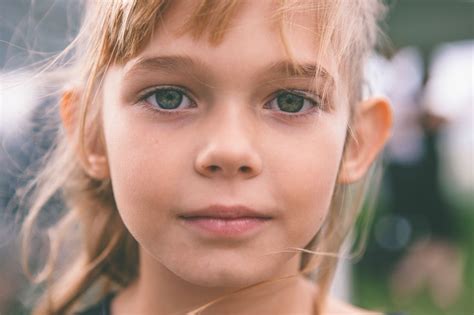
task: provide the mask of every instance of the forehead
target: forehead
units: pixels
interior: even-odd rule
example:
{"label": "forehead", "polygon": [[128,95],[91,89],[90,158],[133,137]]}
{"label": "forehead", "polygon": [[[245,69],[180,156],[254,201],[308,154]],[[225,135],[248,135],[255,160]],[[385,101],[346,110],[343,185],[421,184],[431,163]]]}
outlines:
{"label": "forehead", "polygon": [[[251,69],[259,66],[263,61],[276,63],[285,60],[299,64],[318,64],[333,77],[337,77],[334,55],[332,46],[324,43],[323,29],[329,8],[320,2],[317,6],[314,1],[302,1],[294,2],[292,6],[281,6],[281,2],[265,0],[263,1],[236,1],[233,6],[202,10],[202,1],[172,1],[163,14],[158,20],[153,33],[149,41],[137,55],[126,63],[126,68],[130,68],[139,60],[156,56],[166,56],[175,55],[188,56],[217,65],[221,64],[222,68],[238,66]],[[225,3],[225,1],[215,3]]]}

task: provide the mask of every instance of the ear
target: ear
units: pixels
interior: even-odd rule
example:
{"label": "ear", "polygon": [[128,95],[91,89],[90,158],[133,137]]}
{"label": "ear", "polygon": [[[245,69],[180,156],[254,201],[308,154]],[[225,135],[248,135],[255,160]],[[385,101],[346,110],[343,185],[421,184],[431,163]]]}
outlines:
{"label": "ear", "polygon": [[388,101],[382,98],[372,98],[361,103],[356,110],[354,122],[348,137],[341,167],[338,178],[338,182],[342,184],[347,184],[352,183],[360,179],[365,175],[373,161],[383,148],[390,135],[392,124],[392,112]]}
{"label": "ear", "polygon": [[[100,132],[100,128],[93,128],[97,130],[93,136],[83,140],[79,138],[80,136],[78,130],[80,122],[79,113],[78,109],[80,105],[81,96],[78,90],[73,89],[65,92],[63,94],[60,101],[60,117],[68,138],[73,143],[77,144],[76,147],[77,153],[80,158],[81,165],[88,175],[98,180],[108,179],[109,175],[109,170],[107,157],[105,153],[104,142],[102,139]],[[86,148],[82,148],[81,142],[83,142]],[[74,142],[74,138],[80,140]]]}

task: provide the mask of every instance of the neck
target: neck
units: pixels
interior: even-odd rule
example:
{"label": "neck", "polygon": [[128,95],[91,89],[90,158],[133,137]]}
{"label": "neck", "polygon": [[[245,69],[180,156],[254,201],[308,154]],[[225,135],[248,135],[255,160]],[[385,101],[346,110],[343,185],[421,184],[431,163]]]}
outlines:
{"label": "neck", "polygon": [[[135,282],[121,292],[114,300],[112,304],[112,315],[131,314],[185,314],[219,298],[219,301],[205,309],[204,314],[208,315],[223,314],[312,314],[312,306],[315,293],[313,285],[301,276],[272,282],[236,293],[240,288],[218,287],[205,287],[196,285],[184,280],[169,270],[141,249],[139,276]],[[286,274],[296,274],[300,255],[296,255],[290,265],[294,271]]]}

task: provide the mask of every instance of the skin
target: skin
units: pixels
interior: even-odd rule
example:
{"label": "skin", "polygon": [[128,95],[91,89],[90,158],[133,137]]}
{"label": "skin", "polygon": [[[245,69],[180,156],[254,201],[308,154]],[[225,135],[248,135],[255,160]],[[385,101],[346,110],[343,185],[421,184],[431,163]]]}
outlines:
{"label": "skin", "polygon": [[[242,7],[222,42],[215,46],[204,40],[195,40],[188,34],[178,36],[175,31],[179,29],[188,8],[177,1],[142,52],[124,65],[114,65],[106,73],[103,89],[102,119],[105,147],[91,148],[89,173],[99,178],[110,177],[119,213],[128,229],[138,242],[140,251],[140,277],[113,300],[112,314],[181,314],[225,294],[261,281],[297,273],[300,254],[283,252],[287,247],[304,247],[318,231],[327,215],[335,182],[351,182],[362,176],[386,140],[390,123],[388,105],[380,100],[370,100],[361,105],[361,119],[353,126],[360,136],[358,144],[347,147],[347,166],[341,164],[349,117],[345,84],[341,81],[330,52],[321,55],[317,62],[334,80],[333,89],[328,98],[318,103],[316,111],[303,117],[292,117],[276,105],[275,93],[283,89],[306,90],[315,84],[309,77],[294,77],[268,70],[270,65],[288,59],[271,17],[271,2],[258,1]],[[204,314],[310,314],[316,287],[301,277],[281,281],[225,300],[209,308]],[[266,226],[248,238],[230,239],[209,238],[189,229],[180,222],[178,214],[217,203],[227,205],[242,204],[273,216]],[[302,27],[293,27],[287,40],[297,63],[314,63],[317,45],[310,21],[302,16],[297,20]],[[185,88],[192,102],[175,110],[176,116],[158,113],[152,97],[137,101],[143,93],[152,87],[179,86]],[[194,61],[193,65],[178,65],[166,71],[163,67],[137,66],[143,58],[187,56]],[[307,102],[303,111],[311,109],[311,103]],[[318,100],[317,92],[308,95]]]}

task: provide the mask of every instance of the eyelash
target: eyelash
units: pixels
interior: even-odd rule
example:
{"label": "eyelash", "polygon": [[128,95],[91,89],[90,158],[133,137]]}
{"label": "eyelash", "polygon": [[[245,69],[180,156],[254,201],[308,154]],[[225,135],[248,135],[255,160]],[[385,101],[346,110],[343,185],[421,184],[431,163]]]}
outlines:
{"label": "eyelash", "polygon": [[[313,94],[303,90],[293,89],[281,89],[271,95],[270,100],[266,101],[264,107],[271,103],[270,102],[274,100],[283,93],[290,93],[304,98],[304,101],[308,101],[312,104],[312,108],[302,113],[290,114],[280,111],[281,115],[285,117],[285,119],[304,119],[319,113],[321,109],[324,109],[323,99],[318,95],[313,95]],[[145,108],[160,115],[167,115],[174,116],[182,114],[182,110],[162,110],[146,101],[150,97],[154,95],[157,91],[164,90],[172,90],[180,92],[187,98],[188,98],[194,107],[197,103],[189,95],[190,93],[184,88],[177,86],[163,86],[159,87],[156,87],[146,90],[139,95],[137,103],[144,105]]]}

